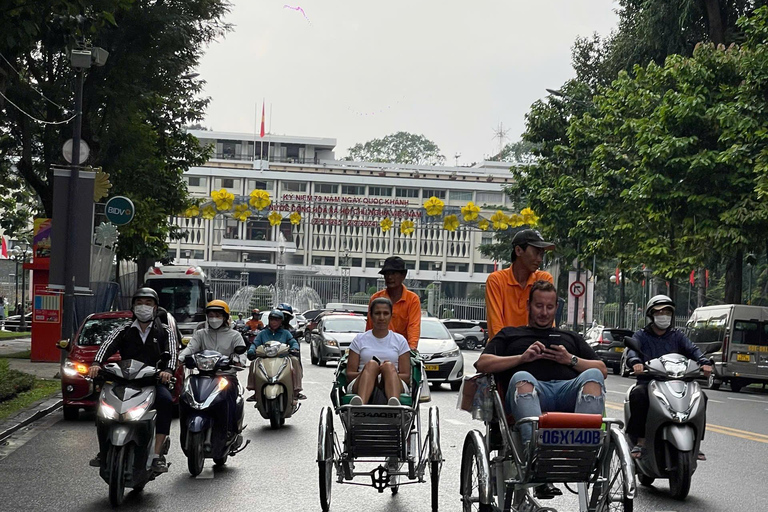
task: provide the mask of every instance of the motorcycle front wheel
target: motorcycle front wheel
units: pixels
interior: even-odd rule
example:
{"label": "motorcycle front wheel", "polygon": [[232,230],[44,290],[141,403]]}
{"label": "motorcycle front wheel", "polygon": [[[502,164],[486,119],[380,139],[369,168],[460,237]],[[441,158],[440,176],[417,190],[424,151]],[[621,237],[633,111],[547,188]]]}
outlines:
{"label": "motorcycle front wheel", "polygon": [[125,487],[125,465],[127,448],[124,446],[112,448],[112,456],[110,460],[111,465],[110,469],[109,488],[109,499],[112,507],[117,507],[123,502]]}
{"label": "motorcycle front wheel", "polygon": [[692,478],[691,464],[692,452],[688,451],[679,451],[672,447],[672,460],[676,463],[674,468],[669,475],[669,483],[672,496],[675,499],[681,500],[685,499],[689,492]]}
{"label": "motorcycle front wheel", "polygon": [[205,460],[203,444],[204,442],[203,432],[189,432],[188,437],[189,449],[187,454],[188,464],[188,470],[192,476],[198,476],[203,470]]}
{"label": "motorcycle front wheel", "polygon": [[277,429],[281,427],[283,423],[282,418],[280,407],[280,399],[276,398],[267,401],[266,406],[268,412],[268,416],[270,421],[270,427],[273,429]]}

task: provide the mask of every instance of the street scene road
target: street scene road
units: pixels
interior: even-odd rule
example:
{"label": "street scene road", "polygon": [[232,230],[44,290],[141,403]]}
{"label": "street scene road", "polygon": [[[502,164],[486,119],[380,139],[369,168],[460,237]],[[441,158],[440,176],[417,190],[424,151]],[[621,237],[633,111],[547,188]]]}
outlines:
{"label": "street scene road", "polygon": [[[302,345],[307,399],[303,403],[300,411],[279,430],[272,430],[251,406],[247,408],[245,438],[251,442],[245,451],[230,459],[225,467],[213,469],[210,459],[200,477],[192,478],[187,471],[186,460],[178,445],[178,421],[173,422],[169,472],[148,484],[143,492],[127,494],[122,510],[161,510],[165,512],[196,510],[293,511],[319,510],[316,453],[318,420],[321,408],[330,404],[329,393],[335,369],[333,362],[324,368],[310,365],[306,346]],[[728,510],[763,510],[765,501],[760,492],[768,444],[768,430],[765,420],[768,409],[768,393],[751,388],[737,395],[727,390],[709,392],[708,432],[702,447],[709,459],[698,466],[688,498],[681,502],[669,498],[667,482],[657,481],[653,487],[640,487],[635,503],[635,511],[721,512]],[[96,452],[96,435],[92,415],[82,415],[80,421],[68,422],[57,412],[32,425],[30,429],[12,437],[0,452],[0,486],[3,490],[0,511],[96,511],[109,509],[107,485],[98,477],[98,470],[88,466],[88,461]],[[472,420],[467,413],[456,409],[457,394],[446,387],[433,389],[431,404],[440,408],[442,449],[445,460],[440,481],[440,510],[461,511],[458,490],[461,449],[465,435],[471,429],[483,429],[482,423]],[[354,510],[412,512],[429,510],[430,494],[428,483],[403,486],[398,495],[378,494],[373,488],[334,484],[331,510],[344,511]],[[624,394],[634,380],[611,375],[608,379],[607,416],[621,417]],[[563,489],[565,495],[549,502],[560,511],[576,510],[576,499]],[[469,370],[481,351],[464,351],[465,363]],[[336,417],[335,426],[342,428]]]}

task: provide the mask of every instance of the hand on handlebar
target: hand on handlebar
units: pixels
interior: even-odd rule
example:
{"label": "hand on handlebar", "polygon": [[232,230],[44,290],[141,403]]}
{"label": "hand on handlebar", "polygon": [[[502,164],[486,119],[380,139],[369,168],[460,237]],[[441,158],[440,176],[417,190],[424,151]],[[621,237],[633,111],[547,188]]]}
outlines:
{"label": "hand on handlebar", "polygon": [[166,384],[170,381],[172,377],[173,377],[171,373],[167,371],[163,371],[159,373],[159,377],[161,381],[161,383]]}
{"label": "hand on handlebar", "polygon": [[709,377],[709,376],[712,372],[712,366],[710,365],[702,365],[701,367],[702,373],[703,371],[704,376]]}
{"label": "hand on handlebar", "polygon": [[300,357],[300,350],[296,349],[292,349],[289,351],[289,355],[292,356],[296,357]]}
{"label": "hand on handlebar", "polygon": [[101,368],[98,364],[93,364],[89,369],[88,375],[91,379],[96,378],[99,374]]}
{"label": "hand on handlebar", "polygon": [[633,368],[633,372],[635,375],[639,375],[644,373],[644,365],[639,363],[634,365],[633,364],[632,370]]}

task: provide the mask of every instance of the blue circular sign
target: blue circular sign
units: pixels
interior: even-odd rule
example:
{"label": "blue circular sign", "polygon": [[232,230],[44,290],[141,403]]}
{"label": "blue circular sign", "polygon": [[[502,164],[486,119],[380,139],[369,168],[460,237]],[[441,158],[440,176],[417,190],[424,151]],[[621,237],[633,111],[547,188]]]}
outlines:
{"label": "blue circular sign", "polygon": [[116,196],[109,199],[105,205],[105,215],[110,222],[118,226],[128,224],[134,217],[135,210],[133,202],[129,198],[122,196]]}

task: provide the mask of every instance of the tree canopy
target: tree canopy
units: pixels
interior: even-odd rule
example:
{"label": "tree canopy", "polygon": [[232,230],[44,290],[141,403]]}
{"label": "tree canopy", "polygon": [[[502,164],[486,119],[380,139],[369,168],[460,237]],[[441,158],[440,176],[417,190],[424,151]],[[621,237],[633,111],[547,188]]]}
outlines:
{"label": "tree canopy", "polygon": [[445,162],[445,157],[441,154],[438,146],[432,141],[423,136],[401,131],[387,136],[381,139],[374,139],[364,143],[359,143],[348,149],[349,154],[347,159],[351,160],[419,165],[439,165]]}

